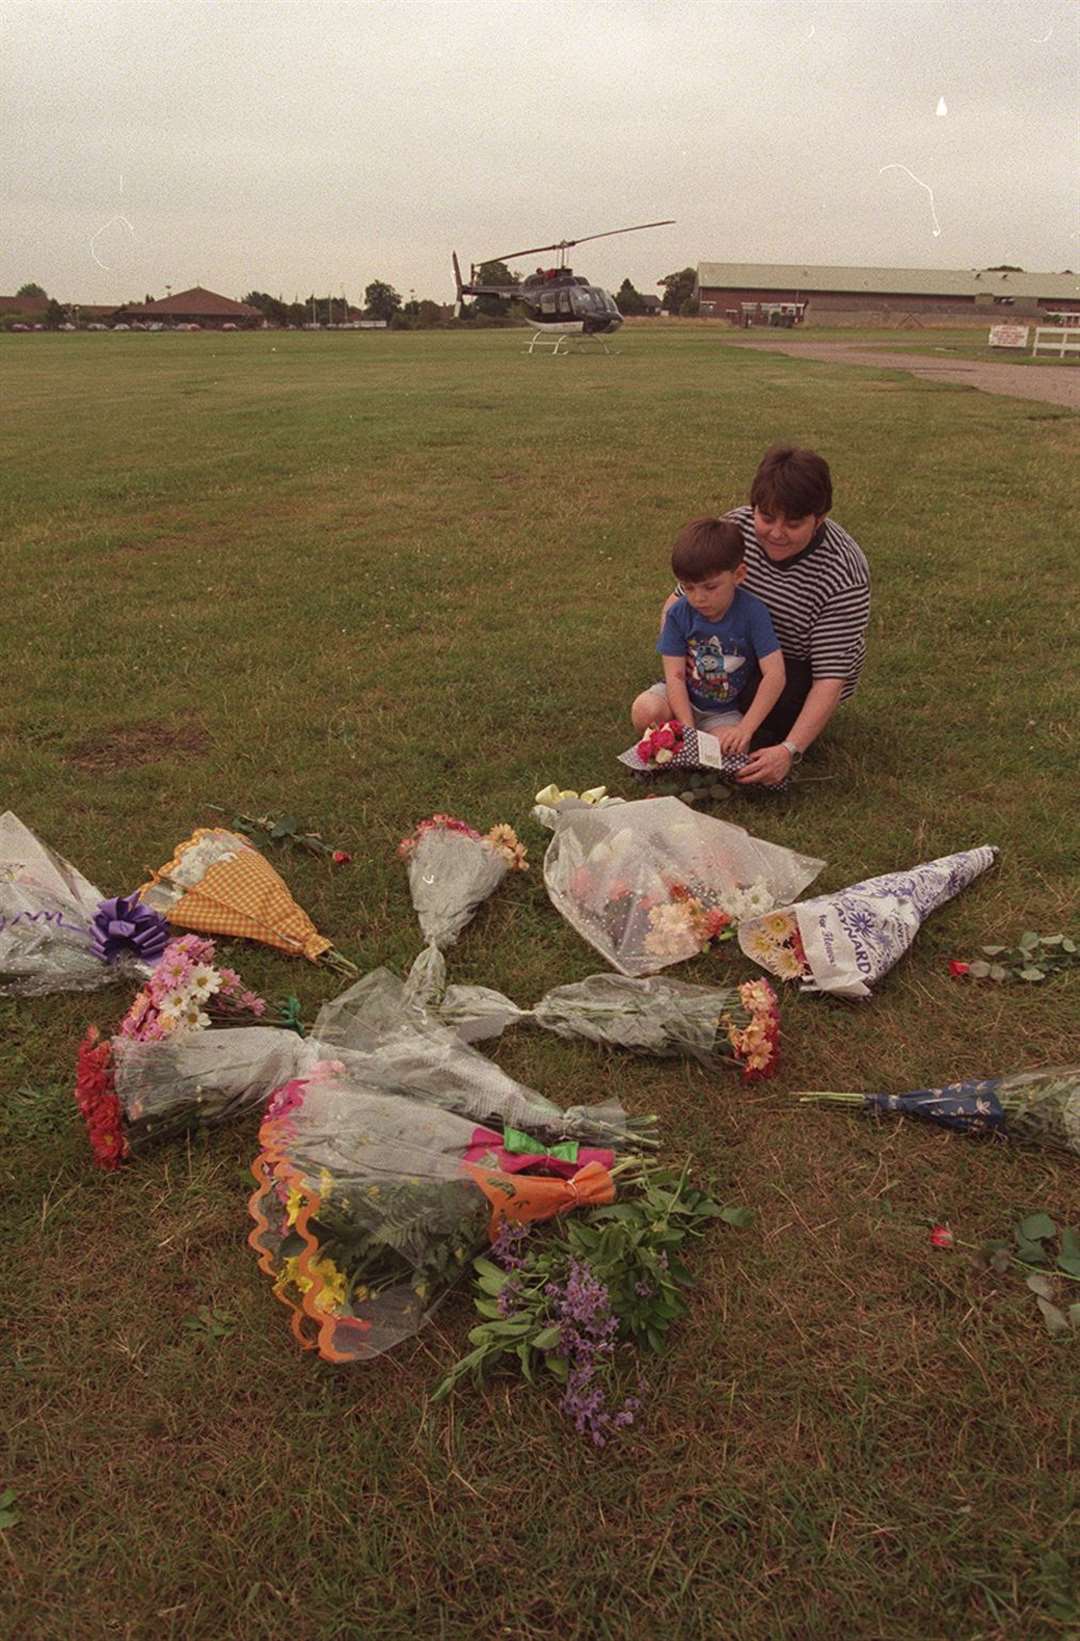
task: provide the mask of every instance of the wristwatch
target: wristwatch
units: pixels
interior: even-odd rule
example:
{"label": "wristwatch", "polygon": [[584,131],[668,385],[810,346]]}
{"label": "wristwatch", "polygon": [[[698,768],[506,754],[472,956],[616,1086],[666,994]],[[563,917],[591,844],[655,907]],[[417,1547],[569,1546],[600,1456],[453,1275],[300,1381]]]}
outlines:
{"label": "wristwatch", "polygon": [[799,763],[803,757],[803,751],[790,740],[785,740],[780,743],[789,753],[793,767]]}

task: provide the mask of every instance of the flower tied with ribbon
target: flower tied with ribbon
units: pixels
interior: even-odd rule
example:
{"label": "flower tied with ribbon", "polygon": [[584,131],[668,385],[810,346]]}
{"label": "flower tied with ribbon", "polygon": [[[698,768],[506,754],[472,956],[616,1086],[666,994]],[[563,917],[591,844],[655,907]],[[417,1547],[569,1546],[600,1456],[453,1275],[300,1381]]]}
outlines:
{"label": "flower tied with ribbon", "polygon": [[106,964],[112,965],[127,957],[153,964],[160,958],[169,940],[168,920],[134,895],[101,899],[91,923],[91,944],[94,955]]}

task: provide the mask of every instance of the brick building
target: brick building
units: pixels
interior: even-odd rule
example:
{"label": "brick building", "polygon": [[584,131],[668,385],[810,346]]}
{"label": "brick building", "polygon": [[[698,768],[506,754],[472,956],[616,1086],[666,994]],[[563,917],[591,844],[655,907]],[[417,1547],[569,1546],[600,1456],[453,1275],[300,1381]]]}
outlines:
{"label": "brick building", "polygon": [[698,266],[694,294],[699,300],[701,315],[743,324],[748,307],[756,323],[776,304],[796,305],[810,320],[895,323],[906,315],[1001,320],[1014,315],[1046,318],[1050,313],[1080,313],[1080,280],[1073,274],[1006,272],[983,270],[931,270],[792,265],[702,263]]}
{"label": "brick building", "polygon": [[112,323],[130,324],[134,321],[170,325],[193,323],[205,328],[221,328],[227,324],[242,328],[254,328],[264,324],[264,316],[257,308],[211,292],[202,287],[195,288],[155,301],[139,304],[126,304],[116,309],[112,316]]}

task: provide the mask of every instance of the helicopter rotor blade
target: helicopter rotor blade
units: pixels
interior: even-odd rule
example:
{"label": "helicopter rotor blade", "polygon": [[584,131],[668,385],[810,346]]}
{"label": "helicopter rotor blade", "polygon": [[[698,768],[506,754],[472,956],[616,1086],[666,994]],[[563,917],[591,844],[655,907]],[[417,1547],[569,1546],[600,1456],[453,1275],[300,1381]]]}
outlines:
{"label": "helicopter rotor blade", "polygon": [[564,250],[592,240],[663,225],[674,225],[674,219],[665,219],[660,221],[637,225],[574,239],[568,239],[541,247],[530,248],[513,253],[507,253],[484,260],[489,262],[514,260],[519,257],[538,254],[551,250]]}

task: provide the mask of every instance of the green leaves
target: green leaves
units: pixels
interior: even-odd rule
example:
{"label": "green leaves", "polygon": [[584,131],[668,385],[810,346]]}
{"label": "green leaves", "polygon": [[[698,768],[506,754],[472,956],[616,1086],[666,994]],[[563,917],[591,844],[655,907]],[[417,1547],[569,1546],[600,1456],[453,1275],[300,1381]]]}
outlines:
{"label": "green leaves", "polygon": [[237,1324],[236,1318],[226,1311],[205,1305],[198,1308],[196,1313],[185,1318],[183,1322],[184,1328],[199,1338],[215,1342],[230,1337],[235,1331]]}
{"label": "green leaves", "polygon": [[293,845],[318,856],[329,857],[334,853],[334,846],[326,843],[318,832],[301,830],[301,822],[295,814],[288,813],[281,816],[270,814],[255,816],[239,813],[232,816],[230,824],[233,829],[248,836],[257,847],[264,849],[274,845]]}
{"label": "green leaves", "polygon": [[1027,930],[1022,933],[1016,946],[988,945],[980,948],[982,956],[967,964],[967,974],[973,979],[988,979],[1000,983],[1012,977],[1028,983],[1039,982],[1079,961],[1076,942],[1063,934],[1041,935],[1035,931]]}
{"label": "green leaves", "polygon": [[9,1529],[17,1525],[21,1519],[21,1514],[14,1506],[17,1496],[13,1489],[8,1488],[0,1492],[0,1532]]}

